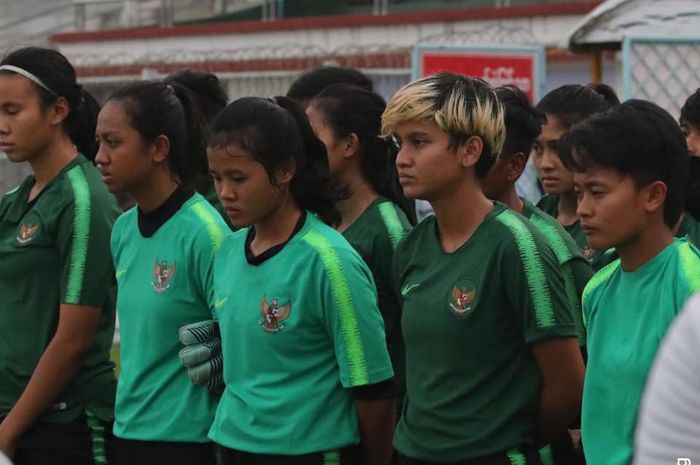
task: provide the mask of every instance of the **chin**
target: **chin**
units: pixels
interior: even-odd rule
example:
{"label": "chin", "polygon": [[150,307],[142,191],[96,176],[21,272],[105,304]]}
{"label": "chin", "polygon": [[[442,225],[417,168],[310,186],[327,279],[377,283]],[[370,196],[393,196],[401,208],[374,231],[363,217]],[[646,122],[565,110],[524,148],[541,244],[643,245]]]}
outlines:
{"label": "chin", "polygon": [[605,251],[618,245],[609,239],[607,239],[604,237],[600,237],[600,233],[591,236],[587,236],[587,240],[588,246],[596,250],[600,250]]}

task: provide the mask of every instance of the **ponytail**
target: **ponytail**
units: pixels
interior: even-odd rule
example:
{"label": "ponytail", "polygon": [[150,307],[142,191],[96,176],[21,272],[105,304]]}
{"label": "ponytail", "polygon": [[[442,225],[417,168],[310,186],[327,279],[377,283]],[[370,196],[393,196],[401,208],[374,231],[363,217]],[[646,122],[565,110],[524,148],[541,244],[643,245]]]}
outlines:
{"label": "ponytail", "polygon": [[269,179],[273,182],[277,171],[291,163],[295,164],[295,174],[290,184],[291,195],[299,208],[308,210],[316,214],[326,223],[333,226],[339,225],[341,218],[335,203],[341,198],[341,194],[332,186],[325,146],[315,135],[302,108],[294,101],[286,97],[277,97],[270,99],[255,97],[245,97],[234,101],[221,111],[211,126],[208,146],[215,148],[235,145],[249,154],[265,168]]}
{"label": "ponytail", "polygon": [[619,104],[619,100],[613,89],[605,84],[592,83],[585,86],[577,84],[565,85],[550,92],[537,104],[536,108],[544,113],[555,117],[563,127],[567,129],[576,123],[585,119],[594,114],[603,112]]}
{"label": "ponytail", "polygon": [[76,107],[71,108],[70,112],[66,120],[66,129],[72,141],[80,153],[92,161],[95,159],[99,146],[95,138],[95,134],[97,119],[100,110],[100,106],[96,99],[87,91],[81,88],[79,101]]}
{"label": "ponytail", "polygon": [[381,116],[386,106],[382,97],[369,90],[346,84],[337,84],[326,88],[310,103],[320,110],[326,122],[332,129],[335,139],[341,139],[354,134],[358,138],[359,144],[360,170],[362,175],[376,193],[387,198],[399,206],[407,216],[412,225],[416,223],[415,206],[404,195],[398,177],[396,166],[397,150],[389,140],[379,137],[381,126]]}

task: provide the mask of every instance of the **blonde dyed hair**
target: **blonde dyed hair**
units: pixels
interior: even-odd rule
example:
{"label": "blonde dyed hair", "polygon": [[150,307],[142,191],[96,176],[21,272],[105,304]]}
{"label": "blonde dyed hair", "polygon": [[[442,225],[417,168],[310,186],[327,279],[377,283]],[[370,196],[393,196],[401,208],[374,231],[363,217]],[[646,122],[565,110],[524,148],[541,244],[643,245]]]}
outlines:
{"label": "blonde dyed hair", "polygon": [[[433,121],[444,131],[450,135],[450,148],[455,148],[468,137],[477,136],[481,138],[484,144],[482,159],[495,159],[502,149],[505,139],[504,109],[497,97],[495,90],[484,81],[452,73],[441,73],[414,81],[402,87],[388,103],[382,117],[382,137],[390,137],[398,124],[410,121]],[[485,161],[488,170],[493,161]]]}

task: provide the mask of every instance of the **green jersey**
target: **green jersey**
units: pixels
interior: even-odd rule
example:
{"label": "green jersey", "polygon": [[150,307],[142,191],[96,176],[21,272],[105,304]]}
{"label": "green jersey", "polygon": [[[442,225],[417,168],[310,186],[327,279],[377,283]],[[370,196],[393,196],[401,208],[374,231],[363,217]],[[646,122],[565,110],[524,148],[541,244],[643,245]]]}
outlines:
{"label": "green jersey", "polygon": [[112,250],[119,290],[117,304],[120,321],[122,367],[117,390],[114,432],[120,438],[139,440],[193,442],[206,442],[208,430],[213,420],[217,401],[206,389],[192,384],[178,357],[181,346],[178,337],[179,328],[186,324],[212,318],[213,286],[213,264],[215,252],[229,230],[215,209],[200,195],[178,189],[159,209],[148,215],[141,214],[136,207],[123,214],[115,224],[112,236]]}
{"label": "green jersey", "polygon": [[384,321],[388,351],[391,359],[395,374],[395,378],[401,398],[403,398],[405,382],[404,373],[404,350],[401,334],[401,306],[394,291],[395,287],[392,265],[395,248],[411,227],[405,214],[401,209],[387,199],[380,197],[374,201],[358,219],[342,233],[345,238],[360,255],[371,271],[377,288],[378,300],[378,305]]}
{"label": "green jersey", "polygon": [[582,320],[581,298],[584,288],[594,273],[593,269],[586,259],[581,255],[578,245],[557,220],[536,207],[530,202],[523,199],[524,206],[522,213],[545,238],[552,249],[559,263],[565,286],[566,295],[579,333],[579,345],[585,345],[585,331]]}
{"label": "green jersey", "polygon": [[557,259],[540,234],[525,218],[497,202],[472,237],[453,253],[445,253],[439,242],[436,217],[428,217],[409,233],[395,252],[395,271],[403,302],[402,327],[406,350],[406,371],[407,393],[402,417],[398,425],[394,441],[395,447],[404,455],[415,459],[445,463],[476,459],[509,451],[514,460],[526,460],[515,448],[535,444],[541,382],[539,368],[529,345],[547,339],[576,337],[577,332],[567,300]]}
{"label": "green jersey", "polygon": [[605,267],[592,278],[583,294],[583,310],[588,332],[588,362],[584,387],[582,415],[582,437],[587,463],[599,465],[628,465],[632,460],[634,434],[640,400],[652,362],[667,329],[690,295],[700,289],[700,252],[685,239],[677,239],[660,253],[633,272],[624,272],[618,259]]}
{"label": "green jersey", "polygon": [[692,216],[689,213],[685,213],[684,217],[681,223],[677,232],[676,237],[680,238],[687,237],[690,242],[697,247],[700,247],[700,223]]}
{"label": "green jersey", "polygon": [[209,435],[214,441],[226,447],[252,453],[298,455],[333,450],[358,443],[360,439],[354,402],[349,388],[378,383],[391,378],[393,373],[386,346],[382,319],[377,306],[376,290],[370,271],[357,253],[338,232],[323,223],[310,212],[300,218],[296,231],[288,242],[256,257],[251,256],[248,246],[255,232],[250,229],[240,230],[222,244],[215,265],[216,304],[223,344],[225,388]]}
{"label": "green jersey", "polygon": [[[586,236],[581,227],[580,221],[578,220],[572,224],[563,226],[564,230],[572,237],[579,248],[582,256],[587,259],[593,268],[596,271],[607,263],[604,258],[605,251],[597,251],[588,246]],[[556,219],[558,216],[558,207],[559,197],[551,195],[546,195],[538,202],[537,207],[547,214]]]}
{"label": "green jersey", "polygon": [[113,269],[109,254],[109,237],[112,225],[119,212],[113,197],[107,190],[93,164],[79,155],[62,169],[32,201],[28,200],[36,178],[29,175],[19,187],[0,198],[0,418],[7,415],[25,388],[38,362],[56,332],[61,304],[100,307],[102,312],[94,346],[84,359],[79,371],[41,419],[50,422],[69,422],[86,412],[108,422],[113,416],[115,378],[109,355],[114,329],[115,316],[114,309],[115,290]]}

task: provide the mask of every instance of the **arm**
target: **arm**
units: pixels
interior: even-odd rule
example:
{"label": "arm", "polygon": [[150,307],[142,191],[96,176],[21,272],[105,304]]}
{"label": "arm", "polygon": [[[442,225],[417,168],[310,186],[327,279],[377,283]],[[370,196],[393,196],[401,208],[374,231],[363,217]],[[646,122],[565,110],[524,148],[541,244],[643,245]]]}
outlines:
{"label": "arm", "polygon": [[542,385],[539,408],[539,422],[538,443],[542,445],[557,439],[579,412],[581,403],[584,374],[585,370],[576,338],[559,338],[536,342],[532,344],[532,350],[540,370],[542,378]]}
{"label": "arm", "polygon": [[57,330],[38,363],[34,372],[25,389],[15,405],[0,426],[0,450],[11,457],[21,436],[27,432],[33,424],[53,403],[77,373],[84,357],[92,347],[99,324],[101,312],[99,307],[61,304]]}
{"label": "arm", "polygon": [[393,452],[392,442],[396,420],[395,416],[396,406],[395,398],[387,399],[364,400],[356,399],[355,403],[364,457],[363,463],[367,465],[389,465]]}

